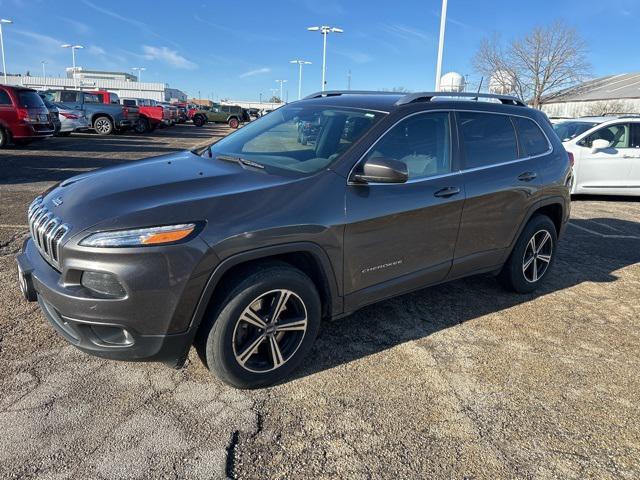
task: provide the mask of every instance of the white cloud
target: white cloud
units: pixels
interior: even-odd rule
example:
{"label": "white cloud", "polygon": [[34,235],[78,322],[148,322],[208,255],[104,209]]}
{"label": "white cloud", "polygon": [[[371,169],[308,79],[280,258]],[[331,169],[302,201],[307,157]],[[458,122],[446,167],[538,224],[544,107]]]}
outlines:
{"label": "white cloud", "polygon": [[271,73],[271,68],[270,68],[265,67],[257,69],[248,71],[240,75],[239,78],[245,78],[267,73]]}
{"label": "white cloud", "polygon": [[77,34],[84,35],[89,34],[91,30],[88,25],[79,21],[69,18],[61,16],[58,16],[59,19],[63,21],[69,25],[74,29]]}
{"label": "white cloud", "polygon": [[90,45],[87,49],[87,50],[89,54],[101,56],[106,54],[107,52],[102,48],[98,46],[94,45]]}
{"label": "white cloud", "polygon": [[336,53],[349,59],[354,63],[363,64],[371,62],[374,58],[372,56],[364,52],[359,51],[336,49],[334,49],[335,53]]}
{"label": "white cloud", "polygon": [[382,29],[394,35],[407,41],[413,41],[417,40],[422,41],[431,41],[432,37],[427,33],[423,31],[416,28],[401,24],[392,24],[388,25],[382,25]]}
{"label": "white cloud", "polygon": [[157,47],[145,45],[143,47],[144,57],[148,60],[158,60],[179,69],[189,69],[189,70],[197,68],[196,64],[190,61],[175,51],[165,47]]}

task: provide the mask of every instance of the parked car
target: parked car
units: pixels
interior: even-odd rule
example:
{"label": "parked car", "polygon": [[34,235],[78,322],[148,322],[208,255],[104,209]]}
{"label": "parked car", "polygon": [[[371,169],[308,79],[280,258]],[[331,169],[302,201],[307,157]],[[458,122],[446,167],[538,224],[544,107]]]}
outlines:
{"label": "parked car", "polygon": [[227,123],[232,128],[238,128],[241,123],[245,121],[245,115],[242,108],[238,106],[226,105],[215,105],[209,109],[202,109],[193,114],[192,121],[196,126],[200,127],[209,122],[218,123]]}
{"label": "parked car", "polygon": [[246,110],[250,118],[250,120],[260,118],[261,114],[260,113],[260,109],[256,108],[248,108]]}
{"label": "parked car", "polygon": [[101,135],[109,135],[119,131],[125,131],[133,127],[138,120],[138,116],[136,112],[131,112],[125,107],[119,104],[111,103],[104,103],[102,99],[96,94],[84,91],[70,90],[48,90],[47,93],[51,94],[53,101],[57,104],[61,104],[63,107],[74,110],[81,110],[89,121],[91,128]]}
{"label": "parked car", "polygon": [[59,104],[52,103],[53,96],[49,93],[45,92],[39,92],[40,96],[51,113],[54,108],[59,124],[56,128],[55,135],[58,136],[68,136],[75,132],[87,131],[90,127],[89,122],[82,110],[77,110],[66,108]]}
{"label": "parked car", "polygon": [[[17,258],[21,285],[26,299],[39,301],[44,315],[64,338],[85,352],[112,359],[161,361],[175,367],[182,365],[193,342],[208,367],[226,382],[240,388],[262,387],[285,379],[310,351],[322,319],[342,317],[376,301],[446,281],[481,273],[494,272],[506,289],[524,294],[538,289],[549,276],[570,211],[571,161],[544,114],[511,97],[472,93],[453,100],[435,93],[399,94],[360,94],[346,91],[317,94],[281,108],[213,144],[204,147],[72,177],[33,201],[27,213],[32,235]],[[322,129],[313,148],[299,146],[296,121],[322,116]],[[346,123],[357,118],[368,126],[348,140],[343,138]]]}
{"label": "parked car", "polygon": [[54,136],[59,135],[61,128],[61,122],[59,118],[59,111],[57,106],[53,103],[48,100],[45,94],[38,92],[38,93],[50,114],[51,121],[54,127]]}
{"label": "parked car", "polygon": [[177,108],[177,122],[180,123],[185,123],[188,119],[188,106],[186,103],[182,102],[174,102],[176,103],[171,104]]}
{"label": "parked car", "polygon": [[118,95],[114,93],[103,90],[89,92],[98,96],[103,104],[117,105],[121,106],[124,114],[128,119],[131,123],[131,126],[122,130],[127,130],[130,128],[135,128],[138,122],[139,118],[139,110],[137,106],[127,106],[122,104]]}
{"label": "parked car", "polygon": [[174,126],[178,121],[178,109],[173,105],[167,102],[157,102],[158,105],[162,107],[165,111],[165,120],[164,122],[165,126]]}
{"label": "parked car", "polygon": [[318,134],[320,130],[321,124],[321,115],[317,115],[310,118],[302,119],[297,122],[297,129],[298,133],[297,138],[298,143],[305,145],[309,143],[315,143]]}
{"label": "parked car", "polygon": [[4,85],[0,85],[0,148],[4,148],[12,142],[16,145],[25,145],[35,140],[53,136],[55,129],[49,111],[36,91],[28,88]]}
{"label": "parked car", "polygon": [[145,133],[153,131],[162,124],[164,117],[164,108],[156,103],[153,99],[122,98],[121,101],[123,105],[129,108],[138,108],[139,119],[134,126],[134,130],[138,133]]}
{"label": "parked car", "polygon": [[571,194],[640,195],[640,119],[636,116],[617,116],[615,117],[586,117],[560,122],[554,125],[555,132],[562,141],[564,147],[574,160]]}

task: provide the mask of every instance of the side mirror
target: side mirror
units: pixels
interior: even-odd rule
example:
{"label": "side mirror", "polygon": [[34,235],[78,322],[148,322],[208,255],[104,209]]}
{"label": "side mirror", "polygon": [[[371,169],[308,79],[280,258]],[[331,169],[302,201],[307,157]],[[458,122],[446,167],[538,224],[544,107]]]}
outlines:
{"label": "side mirror", "polygon": [[602,139],[597,139],[592,142],[592,153],[596,153],[599,151],[608,149],[611,145],[611,143],[606,140]]}
{"label": "side mirror", "polygon": [[381,157],[367,159],[363,166],[363,173],[354,175],[354,180],[358,182],[367,183],[405,183],[408,179],[408,173],[406,163],[397,160]]}

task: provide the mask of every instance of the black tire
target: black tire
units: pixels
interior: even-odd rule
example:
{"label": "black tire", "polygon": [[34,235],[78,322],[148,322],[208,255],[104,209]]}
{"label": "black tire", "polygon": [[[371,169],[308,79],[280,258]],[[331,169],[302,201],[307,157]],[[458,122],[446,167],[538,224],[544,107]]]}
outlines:
{"label": "black tire", "polygon": [[111,135],[114,131],[114,126],[112,120],[108,117],[104,116],[100,116],[95,119],[93,125],[94,130],[100,135]]}
{"label": "black tire", "polygon": [[26,146],[30,145],[33,141],[34,140],[28,138],[26,139],[14,139],[13,143],[17,146]]}
{"label": "black tire", "polygon": [[[530,293],[537,289],[544,281],[554,263],[557,249],[557,233],[553,221],[545,215],[538,214],[531,218],[520,235],[510,256],[500,273],[498,278],[503,287],[508,290],[520,293]],[[538,251],[534,253],[534,247]]]}
{"label": "black tire", "polygon": [[240,124],[239,120],[235,117],[233,117],[228,120],[228,124],[230,128],[236,129],[238,128]]}
{"label": "black tire", "polygon": [[0,128],[0,149],[6,148],[8,146],[9,142],[9,135],[5,129],[1,127]]}
{"label": "black tire", "polygon": [[57,135],[59,137],[69,137],[72,133],[71,131],[67,131],[65,132],[58,132]]}
{"label": "black tire", "polygon": [[134,131],[139,134],[149,133],[150,129],[150,124],[147,118],[139,118],[135,125],[134,126]]}
{"label": "black tire", "polygon": [[[303,272],[284,263],[273,263],[247,269],[225,288],[222,299],[214,310],[205,319],[196,345],[201,356],[210,370],[226,383],[238,388],[246,389],[262,387],[274,384],[286,378],[300,363],[314,343],[321,322],[321,305],[318,293],[312,281]],[[250,307],[253,314],[266,321],[264,329],[240,319]],[[273,323],[269,322],[279,298],[287,298],[277,317],[280,321]],[[297,330],[278,332],[277,326],[296,319]],[[259,342],[254,354],[248,354],[242,363],[242,354],[248,352],[254,342]],[[278,367],[275,358],[279,357],[282,363]],[[281,292],[290,292],[288,297]],[[273,341],[277,346],[274,353]],[[302,324],[303,315],[307,321]]]}
{"label": "black tire", "polygon": [[197,115],[193,117],[193,122],[197,127],[201,127],[206,123],[206,119],[201,115]]}

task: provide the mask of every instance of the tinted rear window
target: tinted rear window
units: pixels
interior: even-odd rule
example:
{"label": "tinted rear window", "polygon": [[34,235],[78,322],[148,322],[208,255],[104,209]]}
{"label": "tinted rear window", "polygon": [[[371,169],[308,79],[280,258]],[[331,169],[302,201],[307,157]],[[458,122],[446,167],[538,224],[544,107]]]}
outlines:
{"label": "tinted rear window", "polygon": [[12,102],[9,95],[6,91],[0,89],[0,105],[12,105]]}
{"label": "tinted rear window", "polygon": [[137,106],[136,105],[136,101],[134,100],[124,100],[122,101],[123,105],[133,107]]}
{"label": "tinted rear window", "polygon": [[465,112],[458,113],[463,140],[466,162],[465,168],[475,168],[514,160],[518,158],[515,131],[509,116],[496,114]]}
{"label": "tinted rear window", "polygon": [[21,107],[30,108],[40,108],[45,107],[44,103],[40,97],[36,92],[30,91],[18,91],[18,102]]}
{"label": "tinted rear window", "polygon": [[60,92],[60,101],[63,102],[76,102],[77,96],[77,92],[69,91],[64,91]]}
{"label": "tinted rear window", "polygon": [[515,121],[518,132],[520,144],[520,157],[534,156],[546,153],[549,149],[549,144],[544,134],[536,123],[529,119],[521,117],[513,117],[514,122]]}

